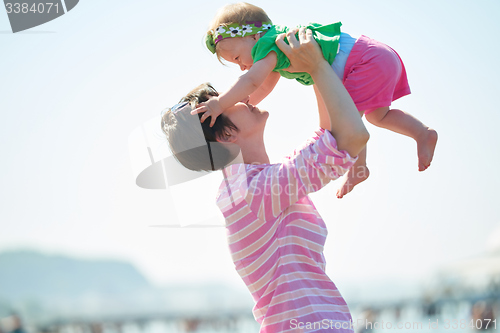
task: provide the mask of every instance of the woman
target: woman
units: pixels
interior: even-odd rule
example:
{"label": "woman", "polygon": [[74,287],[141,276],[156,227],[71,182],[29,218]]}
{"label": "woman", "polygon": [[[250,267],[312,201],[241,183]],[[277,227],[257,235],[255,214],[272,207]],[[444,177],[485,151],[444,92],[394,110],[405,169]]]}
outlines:
{"label": "woman", "polygon": [[[298,42],[293,31],[286,36],[290,45],[285,44],[283,35],[278,37],[277,43],[293,64],[288,70],[310,73],[324,101],[319,111],[321,124],[326,119],[332,120],[328,128],[317,130],[305,145],[277,164],[270,164],[263,139],[263,135],[268,113],[251,105],[245,100],[224,111],[213,127],[209,127],[209,121],[200,124],[200,115],[190,115],[198,103],[218,94],[209,84],[202,85],[183,98],[181,104],[164,113],[162,126],[174,155],[185,166],[194,170],[212,170],[223,169],[225,180],[221,185],[217,200],[217,204],[225,216],[230,250],[236,268],[256,302],[253,312],[256,319],[261,325],[261,332],[317,332],[324,331],[353,332],[349,309],[334,284],[326,274],[323,252],[327,231],[324,223],[307,194],[320,189],[330,181],[344,175],[356,160],[353,156],[357,156],[365,146],[369,136],[350,97],[329,64],[324,59],[318,44],[314,41],[310,30],[300,29]],[[239,147],[245,163],[226,166],[234,157],[237,151],[230,147]]]}

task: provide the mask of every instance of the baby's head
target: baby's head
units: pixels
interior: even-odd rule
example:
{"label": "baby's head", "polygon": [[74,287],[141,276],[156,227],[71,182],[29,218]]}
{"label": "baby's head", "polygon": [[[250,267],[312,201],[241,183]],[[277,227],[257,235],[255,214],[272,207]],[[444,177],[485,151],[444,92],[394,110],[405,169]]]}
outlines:
{"label": "baby's head", "polygon": [[216,54],[219,60],[223,59],[229,62],[238,64],[242,70],[248,69],[252,66],[253,62],[251,55],[251,51],[256,42],[263,33],[272,26],[272,22],[264,10],[259,7],[247,3],[241,2],[239,3],[227,5],[218,10],[216,15],[210,24],[209,29],[206,35],[206,42],[207,46],[211,52]]}

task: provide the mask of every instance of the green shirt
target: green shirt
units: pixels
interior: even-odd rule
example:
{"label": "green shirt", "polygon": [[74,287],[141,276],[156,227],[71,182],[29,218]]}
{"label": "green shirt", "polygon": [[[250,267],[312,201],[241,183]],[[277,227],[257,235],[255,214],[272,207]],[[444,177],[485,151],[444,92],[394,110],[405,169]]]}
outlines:
{"label": "green shirt", "polygon": [[[283,26],[272,26],[257,42],[252,49],[252,56],[254,63],[266,57],[271,51],[275,51],[277,55],[277,63],[273,71],[278,72],[282,76],[289,79],[295,79],[299,82],[305,85],[312,85],[314,82],[309,74],[303,72],[295,73],[291,73],[284,70],[290,66],[290,61],[275,43],[276,37],[280,34],[288,32],[290,28]],[[337,22],[329,25],[322,25],[315,23],[311,23],[305,28],[312,30],[313,36],[320,46],[324,56],[331,66],[338,51],[341,22]],[[298,28],[303,27],[298,25]]]}

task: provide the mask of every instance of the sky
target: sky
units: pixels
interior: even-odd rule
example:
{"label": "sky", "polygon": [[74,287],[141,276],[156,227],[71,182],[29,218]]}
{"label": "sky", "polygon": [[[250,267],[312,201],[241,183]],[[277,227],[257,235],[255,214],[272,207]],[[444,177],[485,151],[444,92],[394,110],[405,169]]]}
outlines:
{"label": "sky", "polygon": [[[85,258],[114,258],[133,262],[154,284],[224,282],[244,289],[231,261],[223,227],[199,228],[161,227],[178,222],[170,191],[141,189],[135,183],[134,156],[129,143],[130,135],[200,83],[209,81],[220,91],[227,90],[242,72],[235,66],[222,66],[202,44],[209,21],[225,1],[111,1],[82,0],[73,10],[55,20],[23,32],[12,34],[6,12],[0,10],[0,123],[0,251],[24,248]],[[479,256],[500,246],[499,174],[500,154],[497,126],[500,120],[496,99],[500,90],[497,37],[500,33],[498,1],[427,0],[419,1],[327,1],[257,1],[251,2],[265,9],[275,24],[295,25],[311,22],[327,23],[342,21],[342,30],[354,36],[367,35],[393,47],[405,63],[412,94],[394,102],[393,106],[409,112],[440,133],[432,166],[422,174],[417,171],[416,145],[412,139],[366,124],[370,134],[367,162],[371,172],[370,178],[341,200],[334,196],[340,182],[334,182],[311,197],[330,230],[325,249],[327,272],[340,289],[354,296],[375,283],[395,284],[416,283],[425,285],[437,272],[458,261]],[[282,78],[273,92],[258,106],[271,112],[264,136],[272,163],[278,161],[311,135],[318,123],[313,89]]]}

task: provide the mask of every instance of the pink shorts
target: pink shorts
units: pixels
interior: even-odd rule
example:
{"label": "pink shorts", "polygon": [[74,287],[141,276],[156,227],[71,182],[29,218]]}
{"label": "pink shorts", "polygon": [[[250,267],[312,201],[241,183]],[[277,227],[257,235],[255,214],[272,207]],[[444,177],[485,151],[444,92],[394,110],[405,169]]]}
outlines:
{"label": "pink shorts", "polygon": [[343,83],[357,107],[358,111],[363,111],[367,114],[378,108],[383,107],[390,106],[393,101],[403,96],[410,94],[410,90],[404,65],[398,54],[390,47],[382,43],[362,35],[354,45],[347,60],[344,72]]}

